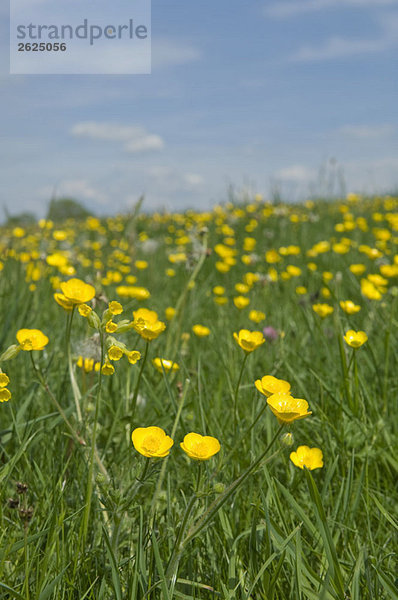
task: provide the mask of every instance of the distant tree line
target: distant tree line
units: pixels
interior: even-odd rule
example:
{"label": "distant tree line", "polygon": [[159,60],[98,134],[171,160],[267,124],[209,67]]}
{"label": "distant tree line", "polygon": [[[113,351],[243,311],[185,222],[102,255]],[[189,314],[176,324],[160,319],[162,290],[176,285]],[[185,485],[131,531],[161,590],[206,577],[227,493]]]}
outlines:
{"label": "distant tree line", "polygon": [[[45,219],[57,222],[63,221],[69,218],[78,219],[84,219],[91,214],[84,206],[83,204],[76,200],[71,198],[62,198],[56,199],[54,198],[50,201]],[[31,225],[37,222],[37,218],[33,213],[26,211],[13,215],[8,211],[7,207],[4,207],[5,219],[5,225],[8,226],[26,226]]]}

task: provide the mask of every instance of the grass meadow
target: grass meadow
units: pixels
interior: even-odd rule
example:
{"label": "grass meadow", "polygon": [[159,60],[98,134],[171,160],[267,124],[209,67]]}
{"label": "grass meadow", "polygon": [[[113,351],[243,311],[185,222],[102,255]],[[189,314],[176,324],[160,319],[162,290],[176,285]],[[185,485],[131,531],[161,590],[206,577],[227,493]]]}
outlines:
{"label": "grass meadow", "polygon": [[398,362],[398,198],[348,196],[346,200],[288,205],[266,203],[258,196],[244,204],[227,203],[207,212],[141,214],[138,209],[129,215],[9,228],[0,229],[0,385],[0,597],[5,600],[136,600],[140,599],[307,600],[397,600]]}

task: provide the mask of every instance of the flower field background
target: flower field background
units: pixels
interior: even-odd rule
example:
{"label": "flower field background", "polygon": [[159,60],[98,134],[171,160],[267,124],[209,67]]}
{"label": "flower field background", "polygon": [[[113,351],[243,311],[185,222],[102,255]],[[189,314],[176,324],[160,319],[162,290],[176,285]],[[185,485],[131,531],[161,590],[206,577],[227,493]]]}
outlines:
{"label": "flower field background", "polygon": [[6,599],[204,599],[381,600],[398,598],[397,561],[398,303],[398,198],[363,198],[352,194],[343,201],[274,206],[258,197],[243,205],[226,204],[208,212],[142,215],[138,210],[127,216],[56,223],[41,221],[35,226],[1,229],[0,424],[0,597]]}

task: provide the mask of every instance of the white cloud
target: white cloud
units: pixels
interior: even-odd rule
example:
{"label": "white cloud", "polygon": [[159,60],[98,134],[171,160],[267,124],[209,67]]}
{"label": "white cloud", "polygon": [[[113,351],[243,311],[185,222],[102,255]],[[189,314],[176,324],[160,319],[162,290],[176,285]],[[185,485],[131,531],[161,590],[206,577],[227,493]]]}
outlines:
{"label": "white cloud", "polygon": [[396,131],[396,127],[392,124],[382,124],[378,125],[346,125],[340,128],[338,132],[347,137],[350,138],[362,140],[371,139],[375,139],[387,137],[391,135]]}
{"label": "white cloud", "polygon": [[382,52],[392,46],[396,41],[384,36],[376,39],[346,39],[339,37],[331,37],[322,44],[314,46],[303,46],[291,57],[291,61],[296,62],[309,62],[336,59],[365,54]]}
{"label": "white cloud", "polygon": [[104,192],[94,187],[88,180],[82,179],[66,179],[58,182],[53,186],[47,185],[38,189],[35,195],[38,197],[48,199],[54,197],[70,197],[82,201],[88,201],[93,205],[95,204],[103,206],[107,205],[109,198]]}
{"label": "white cloud", "polygon": [[74,124],[71,130],[72,135],[97,140],[101,140],[109,142],[119,142],[123,143],[124,150],[133,153],[138,153],[153,150],[161,150],[164,146],[164,142],[160,135],[149,133],[143,128],[139,126],[124,125],[91,121]]}
{"label": "white cloud", "polygon": [[158,69],[183,65],[201,59],[201,51],[193,46],[178,42],[166,39],[152,39],[152,69],[156,70]]}
{"label": "white cloud", "polygon": [[293,1],[288,1],[272,4],[264,9],[264,15],[279,18],[288,18],[297,16],[302,14],[314,12],[319,12],[326,9],[353,8],[377,8],[389,6],[393,6],[398,4],[398,0],[302,0],[304,1],[295,0]]}
{"label": "white cloud", "polygon": [[288,182],[305,183],[312,181],[316,174],[313,169],[306,167],[302,165],[294,165],[287,167],[283,168],[277,171],[274,175],[277,179]]}
{"label": "white cloud", "polygon": [[204,182],[203,177],[197,174],[193,173],[185,173],[184,177],[185,182],[190,186],[191,186],[195,187],[200,185]]}
{"label": "white cloud", "polygon": [[298,49],[290,58],[290,62],[308,62],[340,59],[352,56],[356,56],[379,53],[396,47],[398,43],[398,14],[394,12],[385,14],[379,16],[377,20],[380,26],[380,30],[377,37],[369,38],[345,38],[338,36],[334,36],[327,39],[322,43],[314,45],[305,45]]}

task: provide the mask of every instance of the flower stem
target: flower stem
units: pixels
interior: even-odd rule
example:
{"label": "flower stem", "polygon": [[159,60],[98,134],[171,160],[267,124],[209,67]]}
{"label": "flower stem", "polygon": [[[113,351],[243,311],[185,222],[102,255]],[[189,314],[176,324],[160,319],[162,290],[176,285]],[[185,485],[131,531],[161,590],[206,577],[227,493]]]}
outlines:
{"label": "flower stem", "polygon": [[78,434],[73,428],[64,411],[51,390],[43,375],[36,365],[31,351],[30,356],[33,368],[36,375],[40,383],[45,390],[60,414],[73,437],[78,444],[85,446],[86,443]]}
{"label": "flower stem", "polygon": [[72,361],[71,346],[70,340],[71,338],[72,323],[75,311],[75,307],[73,307],[67,322],[66,339],[67,351],[69,374],[75,403],[77,419],[79,423],[82,422],[82,416],[81,412],[80,405],[81,394],[74,374]]}
{"label": "flower stem", "polygon": [[100,333],[101,353],[101,357],[99,373],[99,378],[96,399],[94,420],[92,433],[90,457],[88,478],[87,483],[85,503],[80,539],[85,543],[87,537],[91,506],[92,493],[93,489],[93,479],[94,461],[96,453],[96,438],[100,401],[101,397],[102,379],[102,367],[104,363],[104,336],[101,329]]}
{"label": "flower stem", "polygon": [[237,401],[239,390],[240,385],[243,374],[244,368],[248,357],[248,353],[246,353],[244,358],[242,364],[239,376],[235,390],[234,399],[234,427],[235,435],[237,430],[238,416],[238,410]]}
{"label": "flower stem", "polygon": [[137,380],[134,391],[132,403],[132,410],[131,417],[132,423],[134,420],[136,409],[138,394],[141,378],[143,371],[147,358],[149,346],[149,342],[147,339],[143,359],[141,363],[139,372]]}

